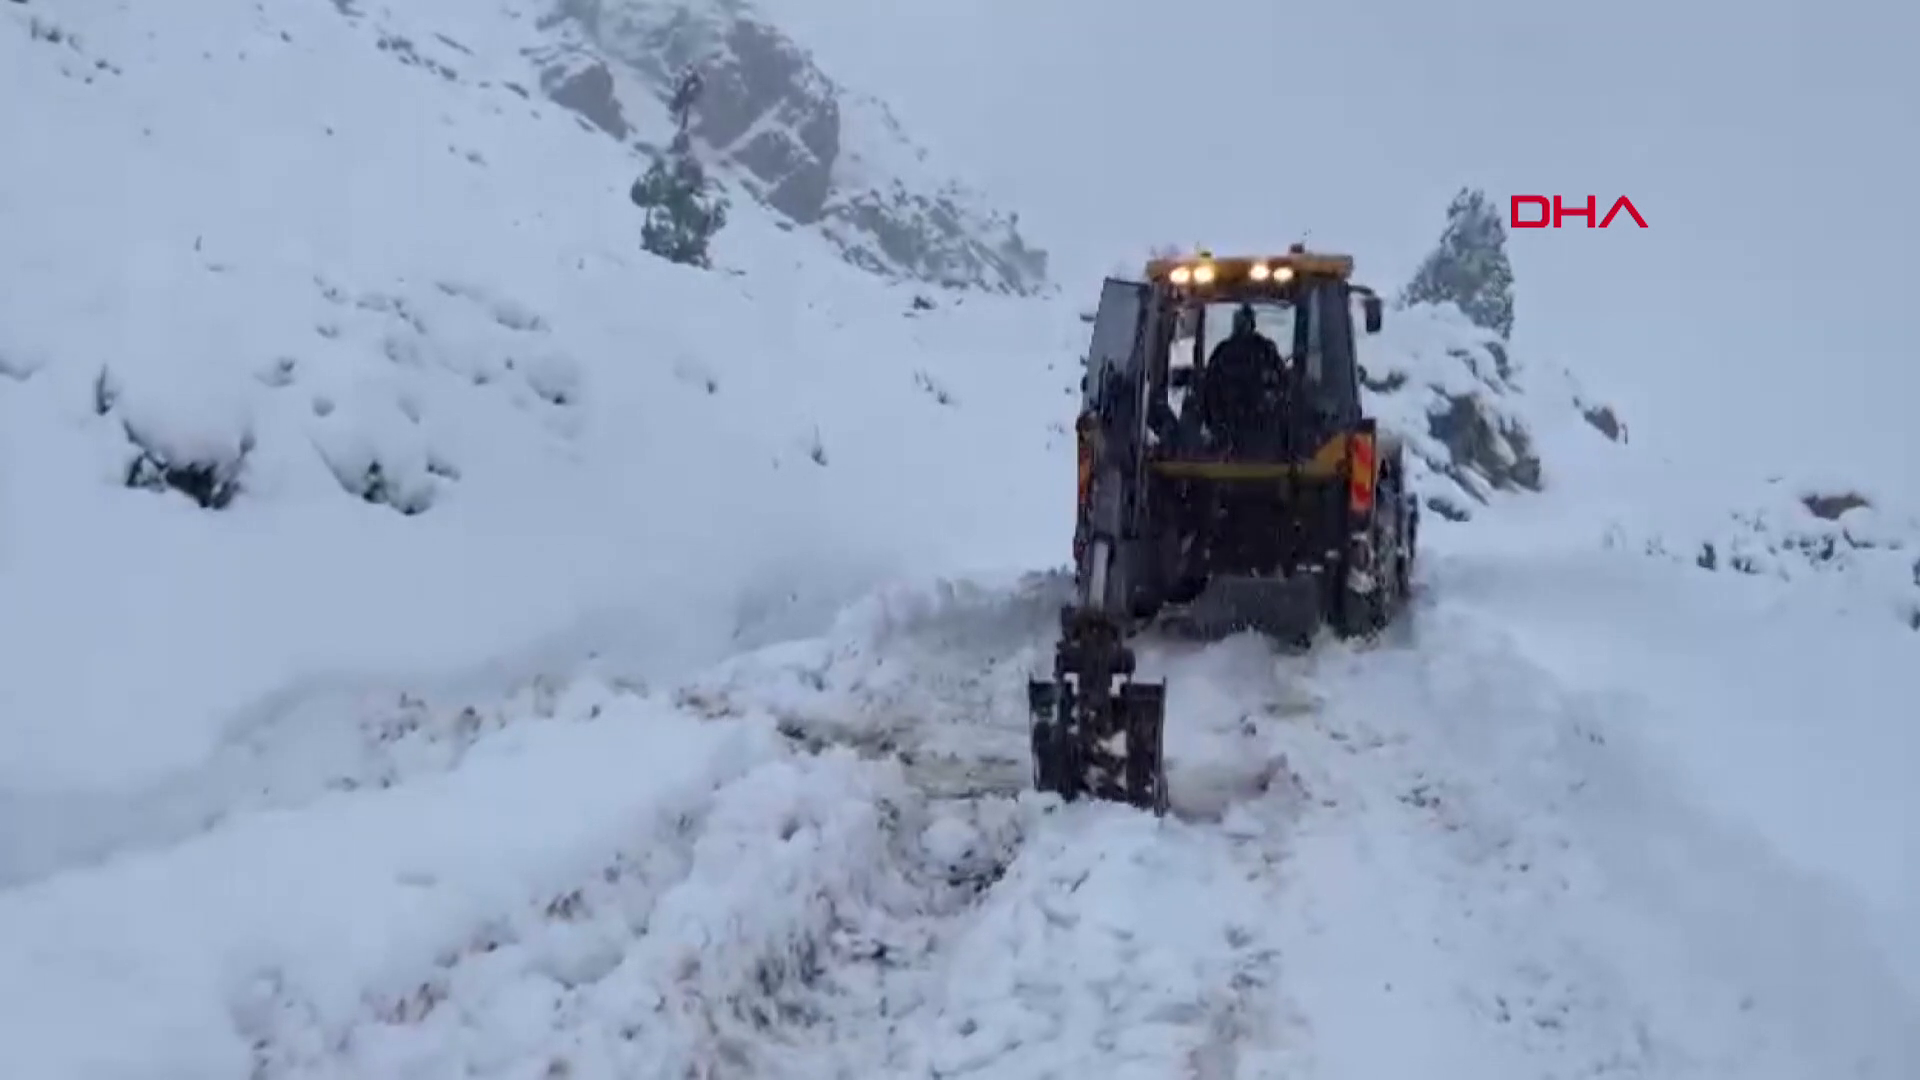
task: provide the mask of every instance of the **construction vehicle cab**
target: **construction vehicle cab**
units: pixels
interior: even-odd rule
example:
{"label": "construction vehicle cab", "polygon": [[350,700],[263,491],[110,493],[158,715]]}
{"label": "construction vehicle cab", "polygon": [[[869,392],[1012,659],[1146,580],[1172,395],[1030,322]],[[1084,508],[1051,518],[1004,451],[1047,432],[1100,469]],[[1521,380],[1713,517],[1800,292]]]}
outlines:
{"label": "construction vehicle cab", "polygon": [[[1351,281],[1352,259],[1296,247],[1278,257],[1170,258],[1149,261],[1144,281],[1106,280],[1093,325],[1080,417],[1075,599],[1064,611],[1053,680],[1030,684],[1036,783],[1070,798],[1087,793],[1164,811],[1165,783],[1161,749],[1165,686],[1135,682],[1129,638],[1169,611],[1212,632],[1247,629],[1298,637],[1325,622],[1344,635],[1372,635],[1393,619],[1408,595],[1418,511],[1406,489],[1404,450],[1363,413],[1356,349],[1357,331],[1378,332],[1383,318],[1379,297]],[[1252,307],[1254,329],[1271,347],[1238,341],[1235,373],[1213,370],[1226,329],[1243,307]]]}
{"label": "construction vehicle cab", "polygon": [[[1217,356],[1233,340],[1235,323],[1243,313],[1251,316],[1252,331],[1271,342],[1281,364],[1271,384],[1278,391],[1265,404],[1264,440],[1237,440],[1237,456],[1284,460],[1292,453],[1284,442],[1317,442],[1318,430],[1344,430],[1360,418],[1357,371],[1350,361],[1352,325],[1336,312],[1346,306],[1334,283],[1303,279],[1284,263],[1277,270],[1267,261],[1236,259],[1215,262],[1215,285],[1178,291],[1172,299],[1171,340],[1165,348],[1165,379],[1153,379],[1156,403],[1163,382],[1166,406],[1148,419],[1151,444],[1203,457],[1210,441],[1222,452],[1219,439],[1208,440],[1200,407]],[[1369,326],[1379,329],[1379,299],[1363,291]],[[1158,367],[1160,345],[1151,341],[1149,362]],[[1329,299],[1336,311],[1329,320],[1322,297]],[[1292,415],[1276,415],[1276,411],[1291,406]],[[1148,268],[1151,281],[1159,267]]]}

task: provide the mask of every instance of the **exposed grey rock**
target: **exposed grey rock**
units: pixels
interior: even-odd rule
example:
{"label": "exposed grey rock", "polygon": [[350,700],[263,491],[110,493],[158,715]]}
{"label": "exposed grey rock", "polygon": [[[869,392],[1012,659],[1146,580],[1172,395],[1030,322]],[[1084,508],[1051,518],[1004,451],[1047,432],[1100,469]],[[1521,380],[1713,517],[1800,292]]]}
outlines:
{"label": "exposed grey rock", "polygon": [[1538,492],[1546,487],[1546,471],[1527,421],[1535,397],[1520,382],[1494,332],[1483,328],[1443,349],[1444,362],[1418,376],[1391,364],[1362,365],[1361,380],[1366,395],[1380,399],[1373,404],[1387,428],[1401,436],[1414,460],[1413,486],[1438,514],[1450,521],[1470,520],[1474,503],[1489,504],[1495,492]]}
{"label": "exposed grey rock", "polygon": [[128,459],[123,478],[125,488],[155,491],[174,490],[186,496],[202,509],[225,510],[242,490],[242,479],[255,444],[251,432],[246,433],[232,446],[214,452],[203,446],[196,452],[180,453],[136,424],[123,419],[122,428],[135,453]]}
{"label": "exposed grey rock", "polygon": [[1611,441],[1622,441],[1624,429],[1615,412],[1609,405],[1586,406],[1582,410],[1582,415],[1587,422]]}
{"label": "exposed grey rock", "polygon": [[1027,247],[1015,229],[1005,226],[997,237],[979,235],[983,224],[989,228],[998,222],[970,220],[951,198],[916,194],[897,186],[886,193],[871,189],[834,202],[823,228],[851,262],[878,273],[899,272],[917,279],[948,286],[979,286],[1023,293],[1035,290],[1046,281],[1046,253]]}
{"label": "exposed grey rock", "polygon": [[700,66],[706,87],[693,119],[692,134],[757,181],[756,196],[799,225],[820,220],[832,186],[832,167],[840,152],[841,120],[836,91],[812,65],[809,57],[770,26],[742,17],[726,26],[716,48],[701,58],[689,40],[672,40],[666,54]]}
{"label": "exposed grey rock", "polygon": [[1494,489],[1540,491],[1542,484],[1542,466],[1527,431],[1515,422],[1494,416],[1474,394],[1457,394],[1446,397],[1443,407],[1428,412],[1429,434],[1447,448],[1451,459],[1443,469],[1469,492],[1478,496],[1482,485],[1471,482],[1469,471]]}
{"label": "exposed grey rock", "polygon": [[1920,602],[1920,561],[1911,554],[1920,535],[1920,517],[1893,512],[1857,490],[1841,488],[1805,491],[1784,499],[1780,491],[1728,512],[1725,518],[1666,535],[1649,530],[1621,530],[1609,537],[1609,546],[1638,546],[1649,556],[1688,562],[1703,570],[1793,580],[1809,573],[1845,575],[1867,590],[1885,594],[1892,613],[1910,629]]}
{"label": "exposed grey rock", "polygon": [[575,112],[603,131],[617,139],[625,140],[632,130],[625,117],[616,92],[612,76],[604,63],[592,62],[576,68],[560,62],[548,67],[541,74],[542,88],[553,101]]}
{"label": "exposed grey rock", "polygon": [[1864,496],[1851,492],[1828,494],[1811,494],[1804,497],[1801,502],[1813,516],[1826,521],[1835,521],[1851,510],[1872,506],[1871,501]]}
{"label": "exposed grey rock", "polygon": [[1446,520],[1458,523],[1470,520],[1472,514],[1452,500],[1442,495],[1429,495],[1424,502],[1426,507]]}

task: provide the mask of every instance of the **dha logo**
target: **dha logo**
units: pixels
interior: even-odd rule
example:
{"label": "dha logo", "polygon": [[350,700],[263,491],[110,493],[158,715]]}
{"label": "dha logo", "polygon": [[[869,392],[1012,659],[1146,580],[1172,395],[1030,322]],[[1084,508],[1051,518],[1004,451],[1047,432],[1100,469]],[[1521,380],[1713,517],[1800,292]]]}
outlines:
{"label": "dha logo", "polygon": [[[1608,228],[1618,215],[1624,210],[1639,228],[1647,228],[1647,223],[1628,197],[1621,195],[1596,223],[1597,199],[1595,195],[1586,195],[1584,206],[1570,206],[1562,202],[1562,196],[1512,195],[1510,206],[1510,226],[1515,229],[1532,228],[1561,228],[1566,218],[1584,218],[1587,228]],[[1531,218],[1523,218],[1523,206],[1537,212]]]}

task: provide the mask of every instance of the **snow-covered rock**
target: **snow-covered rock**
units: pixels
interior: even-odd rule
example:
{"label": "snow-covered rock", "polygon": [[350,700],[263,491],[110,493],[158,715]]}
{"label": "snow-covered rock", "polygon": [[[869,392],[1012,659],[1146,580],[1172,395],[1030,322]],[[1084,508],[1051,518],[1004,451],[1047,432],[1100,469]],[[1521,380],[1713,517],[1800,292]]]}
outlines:
{"label": "snow-covered rock", "polygon": [[1554,465],[1537,445],[1540,429],[1567,430],[1574,440],[1567,453],[1605,454],[1619,429],[1594,418],[1612,416],[1591,404],[1571,371],[1518,357],[1495,331],[1476,326],[1452,304],[1411,304],[1388,312],[1380,334],[1360,339],[1363,397],[1366,409],[1406,442],[1414,461],[1413,483],[1425,506],[1445,520],[1464,521],[1496,495],[1536,493],[1553,483]]}
{"label": "snow-covered rock", "polygon": [[870,271],[939,284],[1030,294],[1048,287],[1046,254],[1025,244],[1015,216],[989,208],[981,195],[929,166],[927,151],[910,138],[882,101],[836,84],[803,49],[745,0],[569,0],[543,23],[554,42],[535,52],[548,71],[549,91],[619,138],[626,134],[619,82],[607,69],[610,63],[629,71],[659,104],[669,101],[683,71],[698,70],[702,89],[690,118],[693,135],[757,198],[795,225],[818,227],[852,263]]}
{"label": "snow-covered rock", "polygon": [[1920,515],[1844,484],[1812,482],[1791,483],[1779,477],[1746,493],[1711,494],[1694,507],[1679,507],[1656,520],[1614,521],[1606,535],[1606,545],[1715,572],[1754,576],[1784,583],[1807,579],[1828,589],[1842,605],[1920,631]]}

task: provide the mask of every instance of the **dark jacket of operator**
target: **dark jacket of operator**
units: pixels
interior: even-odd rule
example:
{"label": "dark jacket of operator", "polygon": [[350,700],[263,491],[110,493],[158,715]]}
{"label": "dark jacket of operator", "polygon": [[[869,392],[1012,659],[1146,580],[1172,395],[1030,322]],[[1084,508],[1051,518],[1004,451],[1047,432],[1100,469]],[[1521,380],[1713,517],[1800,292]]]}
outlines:
{"label": "dark jacket of operator", "polygon": [[1202,418],[1215,447],[1227,453],[1256,452],[1275,437],[1284,415],[1287,377],[1283,356],[1273,341],[1257,331],[1253,306],[1244,304],[1235,312],[1232,333],[1213,349],[1200,388]]}

